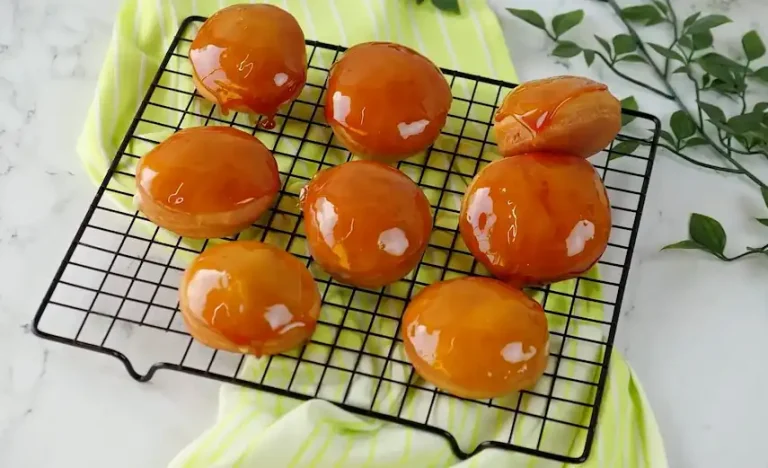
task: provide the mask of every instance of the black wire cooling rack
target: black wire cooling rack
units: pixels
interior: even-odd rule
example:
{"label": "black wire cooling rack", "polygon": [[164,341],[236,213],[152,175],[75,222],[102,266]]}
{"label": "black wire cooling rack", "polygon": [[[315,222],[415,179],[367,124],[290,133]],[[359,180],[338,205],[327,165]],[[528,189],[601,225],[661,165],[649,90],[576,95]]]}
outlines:
{"label": "black wire cooling rack", "polygon": [[[308,82],[300,97],[277,117],[277,127],[267,131],[245,114],[225,115],[195,92],[186,56],[192,39],[204,17],[191,17],[182,23],[35,317],[33,327],[39,337],[117,357],[136,381],[148,382],[159,369],[170,369],[305,400],[319,396],[355,413],[408,426],[444,436],[457,456],[463,459],[491,446],[567,462],[583,462],[588,456],[595,433],[616,328],[658,138],[659,121],[651,115],[625,110],[625,132],[652,134],[650,139],[621,134],[609,149],[590,159],[604,180],[612,203],[613,226],[609,247],[596,268],[580,278],[530,291],[545,306],[550,326],[550,365],[535,388],[506,397],[481,402],[449,396],[420,379],[406,361],[399,335],[399,318],[409,298],[432,281],[485,272],[472,258],[456,230],[460,199],[472,175],[497,156],[491,128],[494,109],[514,84],[444,69],[455,98],[445,129],[430,149],[397,165],[423,188],[435,213],[434,231],[422,262],[406,279],[377,291],[354,288],[335,282],[308,257],[298,201],[299,191],[315,172],[350,159],[323,119],[323,100],[328,69],[345,48],[307,40]],[[134,167],[138,158],[173,132],[198,125],[228,125],[253,133],[273,149],[284,182],[274,209],[241,236],[278,244],[307,262],[324,297],[318,330],[304,349],[260,360],[210,349],[195,342],[186,331],[178,310],[177,289],[184,266],[208,245],[235,238],[200,241],[181,238],[152,224],[132,207]]]}

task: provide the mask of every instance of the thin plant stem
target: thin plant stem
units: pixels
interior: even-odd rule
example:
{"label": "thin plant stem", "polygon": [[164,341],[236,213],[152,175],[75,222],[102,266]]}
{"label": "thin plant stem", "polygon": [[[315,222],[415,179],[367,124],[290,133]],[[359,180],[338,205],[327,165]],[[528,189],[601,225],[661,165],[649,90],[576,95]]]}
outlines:
{"label": "thin plant stem", "polygon": [[751,255],[758,254],[768,255],[768,243],[765,246],[747,251],[734,257],[728,257],[722,254],[717,254],[717,257],[725,261],[734,261]]}
{"label": "thin plant stem", "polygon": [[623,73],[616,68],[614,63],[599,51],[595,50],[595,54],[600,57],[603,62],[618,76],[643,88],[655,93],[656,94],[671,100],[673,100],[674,96],[666,93],[647,84],[633,78]]}
{"label": "thin plant stem", "polygon": [[696,160],[688,156],[668,145],[663,143],[658,143],[658,146],[666,149],[671,152],[675,154],[682,159],[691,163],[698,166],[705,168],[722,172],[737,174],[743,174],[739,169],[727,168],[713,165]]}
{"label": "thin plant stem", "polygon": [[[666,0],[666,2],[670,16],[670,23],[672,24],[673,30],[674,39],[669,47],[670,49],[678,43],[679,36],[676,13],[672,7],[670,0]],[[665,79],[668,75],[670,63],[670,58],[666,57],[664,65],[664,73]]]}

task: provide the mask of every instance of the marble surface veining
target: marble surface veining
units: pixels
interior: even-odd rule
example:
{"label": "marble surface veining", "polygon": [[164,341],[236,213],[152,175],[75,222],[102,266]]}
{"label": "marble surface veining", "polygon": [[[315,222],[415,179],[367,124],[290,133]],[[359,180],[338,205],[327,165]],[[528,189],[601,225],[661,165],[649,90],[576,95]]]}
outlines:
{"label": "marble surface veining", "polygon": [[[131,380],[117,360],[40,340],[32,336],[28,325],[95,191],[80,165],[74,147],[89,105],[119,0],[0,0],[0,280],[0,467],[163,466],[182,447],[205,428],[215,416],[218,383],[167,372],[158,373],[148,385]],[[726,227],[733,252],[766,242],[765,228],[748,220],[766,214],[754,189],[737,177],[726,177],[695,168],[663,152],[658,154],[616,343],[641,378],[660,425],[672,467],[768,466],[764,444],[765,420],[768,415],[768,368],[763,360],[768,353],[768,316],[767,261],[755,259],[727,265],[691,252],[659,253],[660,246],[684,238],[689,213],[696,210],[719,218]],[[586,67],[581,56],[567,61],[549,56],[551,45],[546,36],[504,12],[506,6],[538,9],[546,19],[565,10],[584,8],[585,23],[566,38],[589,44],[594,30],[607,37],[622,31],[606,5],[593,1],[489,0],[499,13],[518,73],[522,80],[564,73],[583,74],[606,81],[617,96],[635,95],[643,109],[665,118],[674,110],[669,103],[622,81],[600,66]],[[768,5],[760,0],[674,1],[683,16],[696,9],[729,14],[737,24],[717,30],[723,44],[738,53],[740,35],[750,28],[768,32]],[[640,65],[635,75],[653,81]],[[665,31],[659,26],[648,33],[661,36]],[[759,170],[768,176],[768,163]]]}

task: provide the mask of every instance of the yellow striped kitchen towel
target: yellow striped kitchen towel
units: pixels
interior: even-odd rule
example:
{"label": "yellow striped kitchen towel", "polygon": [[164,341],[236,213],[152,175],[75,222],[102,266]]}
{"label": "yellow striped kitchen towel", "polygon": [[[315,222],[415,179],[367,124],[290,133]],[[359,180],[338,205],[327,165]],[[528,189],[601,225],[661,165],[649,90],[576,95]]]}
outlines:
{"label": "yellow striped kitchen towel", "polygon": [[[357,416],[321,400],[302,401],[228,385],[222,387],[217,422],[171,461],[171,467],[366,467],[399,465],[404,467],[485,466],[555,467],[563,464],[490,448],[463,462],[457,459],[444,438]],[[554,373],[566,377],[562,386],[543,378],[535,392],[556,397],[544,406],[541,398],[512,396],[496,403],[520,410],[516,418],[509,411],[443,396],[432,399],[432,392],[403,392],[404,385],[386,384],[379,387],[373,381],[357,380],[312,364],[298,366],[293,358],[247,359],[239,377],[283,388],[291,381],[291,389],[300,393],[315,394],[332,401],[341,401],[414,420],[425,420],[452,433],[462,450],[468,451],[484,440],[506,440],[511,432],[514,444],[578,457],[585,448],[584,431],[574,427],[588,424],[592,413],[567,401],[591,401],[595,388],[576,381],[596,382],[599,371],[595,366],[579,365],[580,361],[602,361],[602,347],[569,343],[563,351],[574,358]],[[462,15],[442,14],[428,3],[417,5],[415,0],[270,0],[296,16],[308,38],[347,46],[369,40],[389,40],[406,44],[424,53],[440,66],[510,81],[517,81],[496,17],[483,0],[461,0]],[[92,106],[78,148],[89,173],[96,182],[102,179],[178,27],[188,15],[209,15],[234,0],[127,0],[120,11]],[[639,383],[625,362],[614,352],[591,457],[583,467],[666,467],[666,460],[656,424]],[[365,356],[357,368],[369,374],[386,376],[389,382],[406,381],[411,370],[390,364],[382,369],[382,360]],[[547,310],[576,313],[584,317],[602,319],[602,309],[549,295]],[[347,366],[344,353],[328,355],[327,347],[309,345],[302,357],[319,362],[338,359],[337,366]],[[569,332],[593,341],[605,341],[602,327],[571,323]],[[365,346],[370,355],[387,355],[388,344],[369,341]],[[377,305],[395,317],[402,312],[402,300]],[[334,338],[345,348],[361,349],[354,336]],[[343,289],[329,292],[328,302],[346,303]],[[361,317],[350,317],[343,325],[366,330]],[[162,123],[174,117],[155,108],[151,119]],[[322,308],[325,321],[339,321],[333,306]],[[557,317],[550,317],[550,328],[561,330],[569,325]],[[335,339],[321,326],[313,338],[319,341]],[[369,325],[381,336],[390,335],[383,322]],[[601,290],[581,287],[580,293],[597,298]],[[453,93],[469,94],[468,84],[459,82]],[[370,309],[372,300],[358,297],[359,307]],[[542,429],[541,414],[563,423],[550,422]],[[113,180],[130,191],[131,180]],[[401,348],[392,351],[393,357],[404,361]],[[573,291],[573,283],[554,286]],[[141,154],[142,148],[130,148],[134,154]]]}

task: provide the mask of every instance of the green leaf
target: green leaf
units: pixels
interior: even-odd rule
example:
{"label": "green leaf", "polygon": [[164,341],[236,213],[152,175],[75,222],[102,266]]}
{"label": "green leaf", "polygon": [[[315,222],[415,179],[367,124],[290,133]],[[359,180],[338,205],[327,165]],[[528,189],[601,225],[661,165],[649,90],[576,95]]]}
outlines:
{"label": "green leaf", "polygon": [[432,0],[433,5],[439,9],[445,11],[458,14],[460,13],[459,0]]}
{"label": "green leaf", "polygon": [[697,61],[703,70],[710,75],[719,79],[724,82],[731,83],[735,83],[735,76],[731,71],[731,67],[726,66],[711,54],[709,54],[698,59]]}
{"label": "green leaf", "polygon": [[719,79],[715,79],[712,84],[711,88],[716,90],[721,93],[727,95],[736,95],[745,89],[745,85],[740,83],[734,82],[726,82]]}
{"label": "green leaf", "polygon": [[678,53],[666,47],[653,43],[648,43],[648,45],[652,47],[655,51],[666,58],[676,60],[685,63],[685,59]]}
{"label": "green leaf", "polygon": [[607,41],[599,36],[595,35],[595,38],[606,51],[609,56],[609,57],[613,55],[611,47]]}
{"label": "green leaf", "polygon": [[686,18],[683,24],[683,28],[684,30],[691,26],[698,18],[700,16],[701,12],[697,12],[687,17],[689,18]]}
{"label": "green leaf", "polygon": [[508,8],[507,10],[513,15],[521,19],[531,25],[543,30],[546,30],[546,26],[543,19],[537,12],[533,10]]}
{"label": "green leaf", "polygon": [[768,102],[758,102],[760,103],[756,103],[753,107],[753,112],[765,112],[768,107]]}
{"label": "green leaf", "polygon": [[563,34],[577,25],[584,19],[584,11],[580,9],[555,16],[552,20],[552,26],[555,37],[559,38]]}
{"label": "green leaf", "polygon": [[741,73],[745,68],[745,66],[731,59],[716,52],[710,52],[699,58],[709,61],[711,61],[727,68],[732,69]]}
{"label": "green leaf", "polygon": [[768,226],[768,218],[756,218],[757,221],[762,224],[766,226]]}
{"label": "green leaf", "polygon": [[664,18],[660,12],[651,5],[636,5],[624,8],[620,11],[622,16],[629,21],[639,22],[648,26],[660,23],[664,21]]}
{"label": "green leaf", "polygon": [[753,130],[757,130],[761,125],[763,114],[760,112],[745,113],[747,114],[738,115],[728,119],[727,124],[735,133],[740,135]]}
{"label": "green leaf", "polygon": [[675,139],[669,132],[662,130],[660,132],[660,138],[670,144],[671,146],[676,147],[677,143]]}
{"label": "green leaf", "polygon": [[583,49],[584,58],[587,65],[587,66],[591,66],[594,61],[596,54],[594,50],[588,49]]}
{"label": "green leaf", "polygon": [[702,214],[692,213],[689,222],[689,235],[692,240],[704,247],[710,252],[722,255],[727,241],[726,234],[722,226],[717,220]]}
{"label": "green leaf", "polygon": [[688,49],[692,49],[693,47],[692,38],[691,40],[690,36],[684,35],[678,39],[678,44]]}
{"label": "green leaf", "polygon": [[[638,105],[636,100],[633,96],[629,96],[621,101],[621,107],[625,109],[638,110]],[[625,126],[634,120],[635,116],[628,115],[622,114],[622,127]]]}
{"label": "green leaf", "polygon": [[636,141],[622,141],[615,145],[610,152],[609,161],[613,160],[626,155],[630,155],[639,147],[639,143]]}
{"label": "green leaf", "polygon": [[689,137],[695,133],[695,122],[689,117],[687,113],[681,110],[678,110],[671,115],[670,122],[670,127],[679,141]]}
{"label": "green leaf", "polygon": [[755,76],[763,81],[768,82],[768,66],[764,66],[754,72]]}
{"label": "green leaf", "polygon": [[688,71],[688,67],[685,65],[681,65],[672,72],[673,74],[682,73],[687,73]]}
{"label": "green leaf", "polygon": [[708,141],[703,138],[699,137],[693,137],[688,139],[683,143],[681,150],[683,148],[706,145],[708,144]]}
{"label": "green leaf", "polygon": [[639,55],[635,54],[630,54],[621,57],[616,61],[619,62],[623,61],[630,62],[638,62],[647,63],[646,59],[643,57]]}
{"label": "green leaf", "polygon": [[582,50],[580,46],[571,41],[559,41],[552,54],[558,57],[570,58],[580,54]]}
{"label": "green leaf", "polygon": [[768,189],[764,188],[761,188],[761,193],[766,206],[768,209]]}
{"label": "green leaf", "polygon": [[704,247],[692,240],[685,240],[664,246],[661,250],[684,249],[693,249],[707,251]]}
{"label": "green leaf", "polygon": [[737,133],[732,129],[724,122],[722,122],[710,119],[709,122],[710,122],[720,130],[724,131],[728,134],[732,134]]}
{"label": "green leaf", "polygon": [[705,49],[711,47],[713,43],[713,37],[712,32],[708,30],[701,33],[692,34],[692,46],[693,50],[697,51]]}
{"label": "green leaf", "polygon": [[662,2],[659,0],[653,0],[653,2],[656,6],[662,13],[666,15],[668,11],[668,7]]}
{"label": "green leaf", "polygon": [[751,61],[761,58],[766,52],[765,46],[757,32],[753,30],[745,34],[742,39],[742,45],[747,58]]}
{"label": "green leaf", "polygon": [[613,37],[612,41],[613,47],[617,55],[619,55],[635,51],[637,49],[637,45],[634,39],[630,35],[626,34],[620,34]]}
{"label": "green leaf", "polygon": [[698,101],[699,105],[709,118],[715,121],[721,122],[725,122],[726,118],[724,112],[718,107],[712,104],[702,101]]}
{"label": "green leaf", "polygon": [[709,15],[696,20],[691,26],[687,28],[687,32],[690,34],[700,33],[711,29],[724,24],[731,22],[729,18],[723,15]]}

